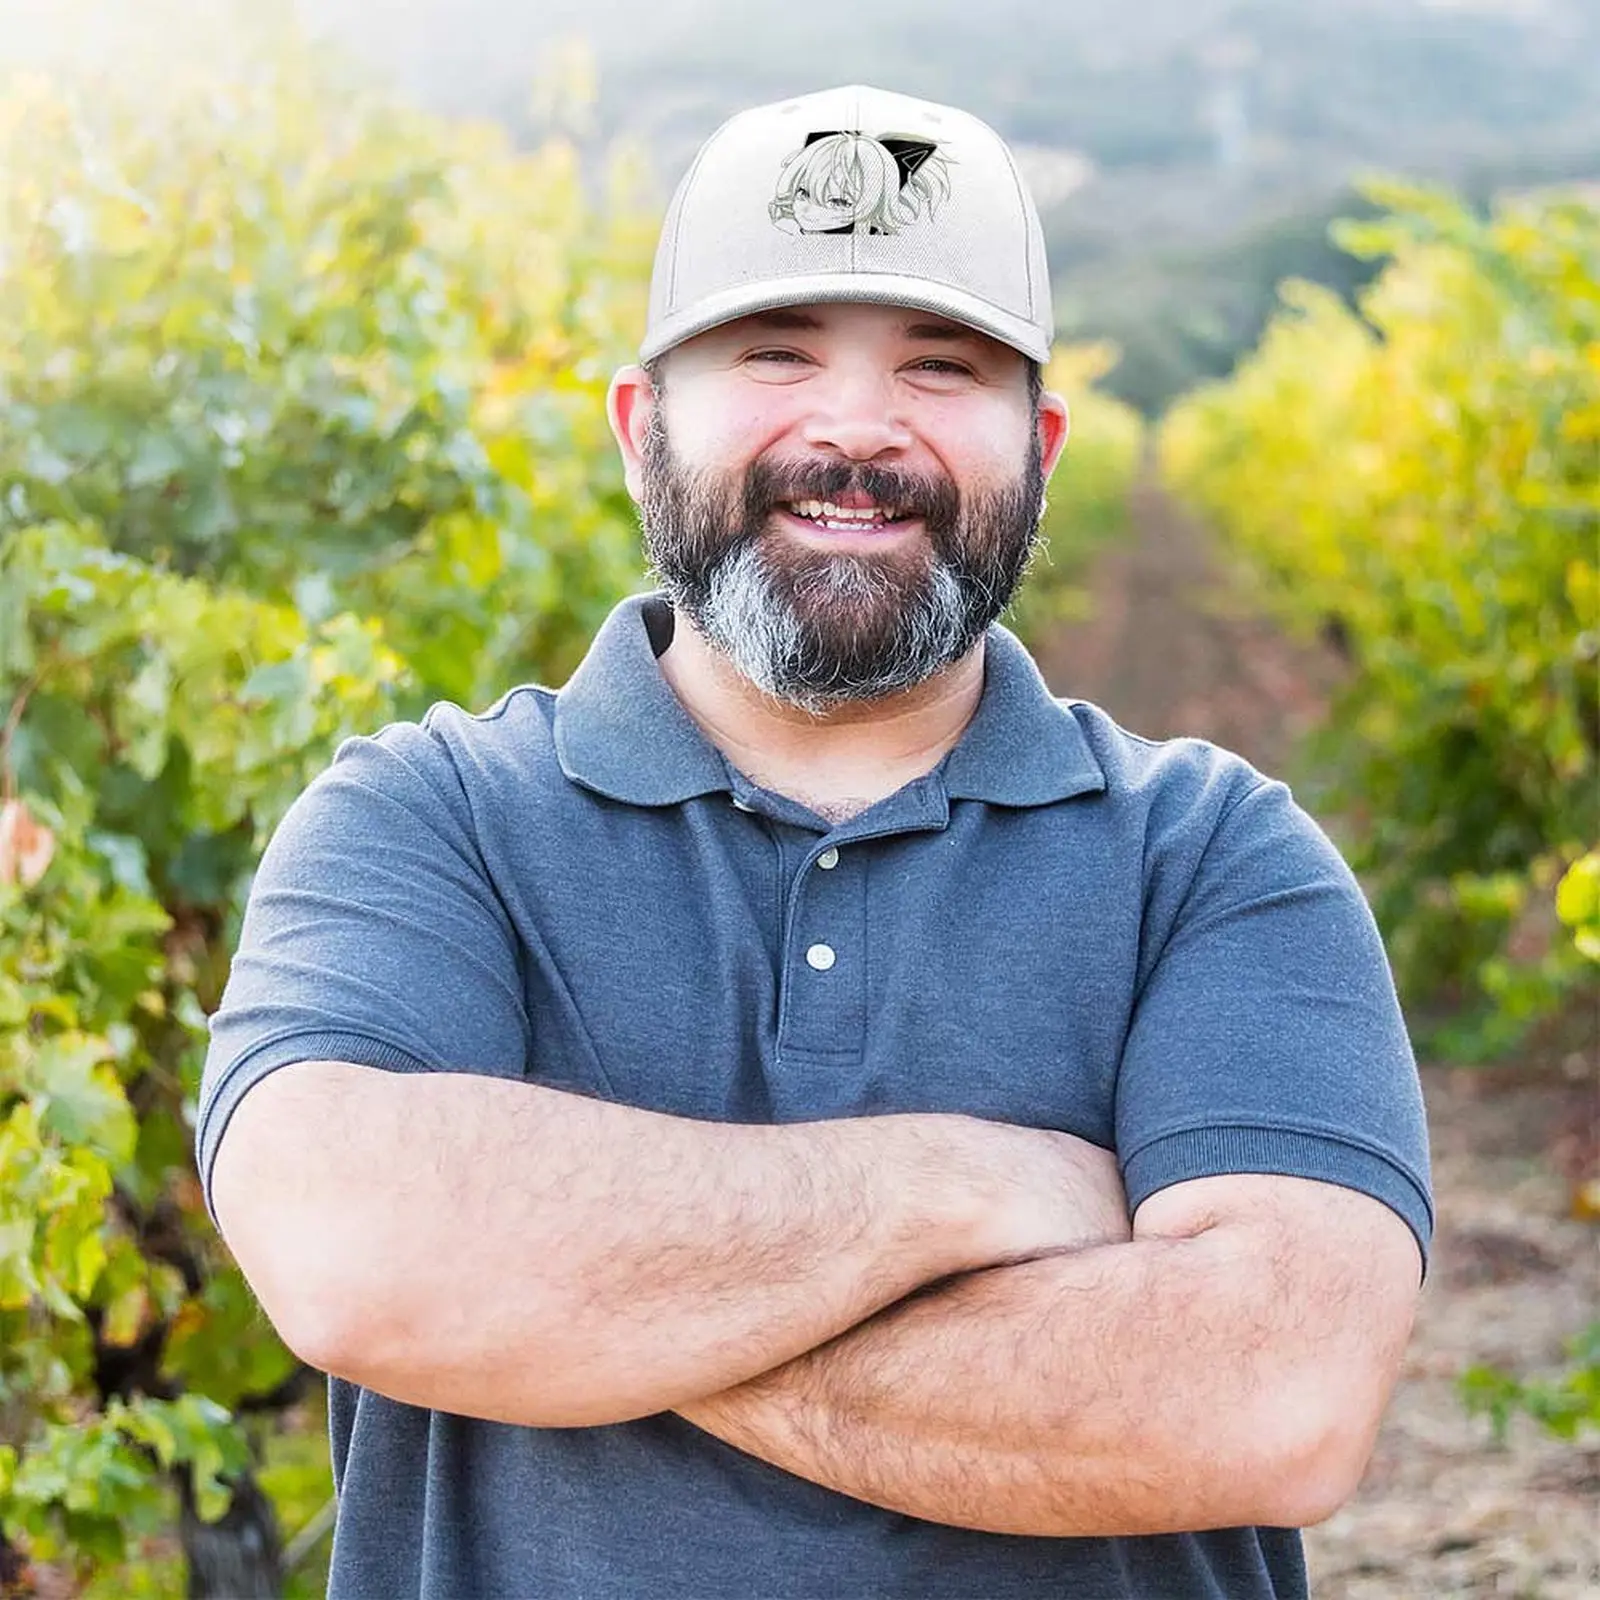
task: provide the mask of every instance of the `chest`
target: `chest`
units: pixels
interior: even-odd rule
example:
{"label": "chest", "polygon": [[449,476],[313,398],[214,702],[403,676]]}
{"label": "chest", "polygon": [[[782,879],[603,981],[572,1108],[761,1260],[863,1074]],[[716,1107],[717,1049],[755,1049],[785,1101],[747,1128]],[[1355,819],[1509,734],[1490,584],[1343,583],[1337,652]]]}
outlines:
{"label": "chest", "polygon": [[502,888],[520,938],[533,1047],[530,1076],[674,1114],[720,1120],[779,1121],[916,1110],[957,1112],[1065,1129],[1109,1143],[1116,1068],[1128,1021],[1138,958],[1138,884],[1123,883],[1105,851],[1052,811],[991,812],[978,806],[954,812],[943,827],[847,841],[753,816],[724,814],[697,826],[681,813],[606,813]]}

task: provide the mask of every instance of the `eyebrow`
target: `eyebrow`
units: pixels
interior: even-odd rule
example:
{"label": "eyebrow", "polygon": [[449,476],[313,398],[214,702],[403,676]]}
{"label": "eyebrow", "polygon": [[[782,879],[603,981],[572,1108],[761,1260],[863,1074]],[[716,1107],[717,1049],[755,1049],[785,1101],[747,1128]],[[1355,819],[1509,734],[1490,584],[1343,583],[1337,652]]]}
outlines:
{"label": "eyebrow", "polygon": [[819,331],[823,324],[815,317],[803,311],[784,308],[779,308],[752,314],[749,320],[761,327],[777,330],[802,331]]}
{"label": "eyebrow", "polygon": [[915,323],[904,328],[905,336],[911,339],[933,342],[979,344],[984,337],[971,328],[951,323]]}
{"label": "eyebrow", "polygon": [[[926,342],[980,344],[983,337],[974,330],[959,324],[947,322],[915,322],[907,325],[903,331],[906,338]],[[765,329],[789,331],[820,331],[823,327],[821,320],[807,311],[791,308],[776,308],[751,314],[750,321]]]}

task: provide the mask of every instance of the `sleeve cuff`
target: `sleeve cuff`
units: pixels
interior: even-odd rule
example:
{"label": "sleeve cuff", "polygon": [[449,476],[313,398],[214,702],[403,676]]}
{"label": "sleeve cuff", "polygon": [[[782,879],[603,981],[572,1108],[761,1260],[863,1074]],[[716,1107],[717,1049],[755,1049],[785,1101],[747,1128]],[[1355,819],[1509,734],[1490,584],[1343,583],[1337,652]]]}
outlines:
{"label": "sleeve cuff", "polygon": [[1203,1177],[1247,1173],[1272,1174],[1323,1181],[1368,1194],[1398,1214],[1416,1236],[1426,1273],[1434,1219],[1427,1186],[1384,1154],[1319,1133],[1248,1126],[1206,1126],[1169,1134],[1147,1143],[1127,1158],[1124,1167],[1124,1181],[1131,1212],[1153,1193],[1177,1183]]}

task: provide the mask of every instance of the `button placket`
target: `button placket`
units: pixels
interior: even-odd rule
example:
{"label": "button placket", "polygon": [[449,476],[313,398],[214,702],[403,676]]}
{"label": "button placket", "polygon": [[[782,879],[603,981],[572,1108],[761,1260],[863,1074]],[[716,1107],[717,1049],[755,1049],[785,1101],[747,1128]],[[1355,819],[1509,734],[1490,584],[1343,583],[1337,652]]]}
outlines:
{"label": "button placket", "polygon": [[866,1009],[864,865],[855,852],[843,852],[831,846],[815,855],[793,881],[791,913],[786,941],[786,977],[780,1024],[780,1051],[831,1056],[858,1056],[864,1046]]}

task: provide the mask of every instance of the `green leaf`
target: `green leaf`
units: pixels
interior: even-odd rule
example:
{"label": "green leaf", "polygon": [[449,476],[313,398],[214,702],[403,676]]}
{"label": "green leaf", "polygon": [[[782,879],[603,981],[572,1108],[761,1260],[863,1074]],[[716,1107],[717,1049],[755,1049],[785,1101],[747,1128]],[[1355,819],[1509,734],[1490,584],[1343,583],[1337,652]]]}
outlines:
{"label": "green leaf", "polygon": [[0,1218],[0,1310],[26,1308],[39,1293],[39,1282],[33,1261],[35,1224],[30,1217],[8,1219]]}
{"label": "green leaf", "polygon": [[184,452],[177,436],[163,431],[147,431],[140,436],[126,468],[126,483],[134,489],[165,483],[182,469],[185,461]]}
{"label": "green leaf", "polygon": [[139,839],[122,834],[92,829],[86,836],[85,843],[106,865],[113,881],[132,895],[148,898],[152,895],[146,850]]}
{"label": "green leaf", "polygon": [[247,701],[267,701],[281,704],[300,701],[307,694],[310,683],[309,661],[304,656],[269,663],[255,670],[245,681],[238,692],[241,699]]}
{"label": "green leaf", "polygon": [[132,1111],[114,1073],[103,1064],[110,1051],[103,1039],[67,1034],[44,1040],[32,1048],[28,1077],[43,1129],[69,1145],[85,1145],[115,1165],[130,1160],[137,1136]]}

